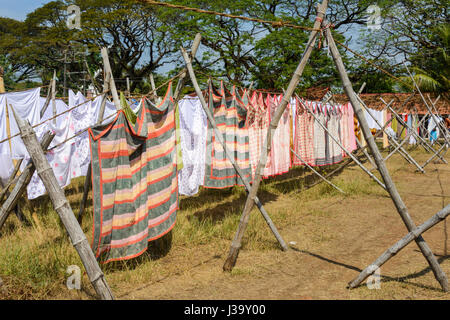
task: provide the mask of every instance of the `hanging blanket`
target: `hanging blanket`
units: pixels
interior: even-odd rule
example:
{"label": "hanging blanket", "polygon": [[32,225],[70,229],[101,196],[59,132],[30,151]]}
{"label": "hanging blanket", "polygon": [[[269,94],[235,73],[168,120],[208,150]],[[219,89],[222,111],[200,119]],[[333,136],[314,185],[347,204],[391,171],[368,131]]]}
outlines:
{"label": "hanging blanket", "polygon": [[174,103],[171,96],[171,82],[164,100],[157,107],[144,99],[138,112],[136,124],[132,125],[126,117],[124,112],[120,111],[114,120],[109,124],[95,127],[89,130],[92,158],[94,216],[93,223],[93,250],[97,258],[105,262],[128,259],[138,256],[146,251],[149,241],[157,239],[170,231],[175,224],[178,196]]}
{"label": "hanging blanket", "polygon": [[[249,154],[249,136],[248,129],[245,125],[245,119],[246,109],[236,93],[234,85],[231,93],[226,92],[222,82],[219,91],[215,90],[210,82],[209,91],[209,106],[219,130],[222,134],[227,148],[243,172],[245,177],[250,180],[251,172]],[[205,175],[204,186],[208,188],[224,188],[231,187],[235,185],[243,185],[243,182],[232,165],[219,141],[215,138],[215,133],[210,123],[208,123]]]}

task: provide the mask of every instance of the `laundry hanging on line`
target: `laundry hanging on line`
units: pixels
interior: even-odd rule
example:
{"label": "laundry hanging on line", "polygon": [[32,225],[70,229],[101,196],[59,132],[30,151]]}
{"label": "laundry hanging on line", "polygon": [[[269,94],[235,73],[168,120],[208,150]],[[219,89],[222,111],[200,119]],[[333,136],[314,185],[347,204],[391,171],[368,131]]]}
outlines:
{"label": "laundry hanging on line", "polygon": [[131,124],[122,109],[111,123],[89,129],[92,157],[94,220],[93,241],[92,245],[95,256],[105,263],[137,257],[148,249],[148,242],[163,236],[174,227],[178,205],[177,159],[176,146],[174,102],[172,96],[172,88],[170,83],[165,97],[159,106],[154,105],[146,99],[142,100],[135,125]]}
{"label": "laundry hanging on line", "polygon": [[[208,93],[209,108],[215,120],[218,130],[222,135],[226,146],[231,155],[242,170],[245,178],[251,180],[251,176],[248,129],[245,125],[246,113],[246,109],[234,85],[231,92],[227,91],[222,81],[218,90],[214,88],[210,82]],[[220,189],[230,187],[237,185],[243,185],[243,181],[234,168],[217,137],[214,129],[208,121],[206,153],[205,162],[206,160],[204,183],[203,185],[208,188],[215,188]]]}

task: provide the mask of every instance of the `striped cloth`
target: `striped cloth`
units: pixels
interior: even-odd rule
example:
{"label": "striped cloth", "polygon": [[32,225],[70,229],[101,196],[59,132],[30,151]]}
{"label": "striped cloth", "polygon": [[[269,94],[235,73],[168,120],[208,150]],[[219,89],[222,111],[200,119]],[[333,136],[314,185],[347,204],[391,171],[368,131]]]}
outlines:
{"label": "striped cloth", "polygon": [[176,166],[177,166],[174,104],[171,93],[172,87],[171,82],[164,100],[157,106],[152,105],[149,101],[143,100],[134,126],[129,122],[122,110],[110,124],[89,129],[92,159],[94,216],[93,223],[93,240],[92,247],[96,256],[104,263],[136,257],[145,252],[149,241],[157,239],[170,231],[174,226],[176,218],[178,191]]}
{"label": "striped cloth", "polygon": [[326,128],[326,116],[322,109],[322,105],[313,101],[312,106],[313,111],[318,119],[314,121],[314,149],[315,165],[320,166],[327,165],[326,149],[327,137],[326,132],[323,127],[319,123],[319,122],[323,124]]}
{"label": "striped cloth", "polygon": [[[274,162],[273,175],[280,175],[285,173],[289,171],[291,163],[290,140],[291,134],[290,111],[290,104],[288,104],[283,114],[280,119],[276,130],[275,131],[272,142],[272,151]],[[274,112],[278,109],[282,101],[283,95],[273,96],[273,97],[273,102],[275,107]]]}
{"label": "striped cloth", "polygon": [[[301,157],[303,161],[294,155],[293,158],[293,165],[304,165],[304,161],[305,162],[310,165],[315,165],[314,150],[314,117],[308,112],[304,108],[301,102],[296,98],[296,113],[295,122],[295,132],[293,144],[295,153]],[[309,102],[301,101],[306,104],[311,109]]]}
{"label": "striped cloth", "polygon": [[330,164],[335,164],[343,160],[342,154],[342,150],[338,143],[333,139],[331,138],[330,134],[338,141],[342,144],[340,129],[340,112],[337,106],[333,106],[331,110],[328,110],[328,114],[329,118],[328,123],[328,127],[327,127],[330,132],[328,135],[329,154],[330,160]]}
{"label": "striped cloth", "polygon": [[[231,93],[226,90],[222,82],[219,90],[213,88],[211,82],[208,91],[209,107],[213,115],[218,128],[222,134],[227,148],[243,172],[245,177],[250,180],[251,174],[249,144],[249,136],[248,127],[246,127],[246,110],[238,95],[234,85]],[[244,185],[241,179],[228,158],[220,142],[215,137],[215,133],[210,123],[208,123],[205,175],[204,187],[221,189],[238,185]]]}

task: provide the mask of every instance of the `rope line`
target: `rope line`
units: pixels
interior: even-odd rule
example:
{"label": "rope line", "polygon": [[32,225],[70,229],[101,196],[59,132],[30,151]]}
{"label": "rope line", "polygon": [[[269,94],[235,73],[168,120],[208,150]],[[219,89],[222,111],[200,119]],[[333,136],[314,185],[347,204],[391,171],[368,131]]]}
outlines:
{"label": "rope line", "polygon": [[[136,0],[139,2],[147,3],[147,4],[171,8],[200,13],[225,17],[234,19],[238,19],[272,25],[274,27],[288,27],[298,29],[313,31],[318,31],[321,33],[321,37],[323,37],[323,31],[328,28],[334,28],[334,24],[329,24],[326,26],[317,29],[309,27],[301,26],[284,21],[281,20],[277,21],[266,20],[235,15],[218,12],[214,11],[195,8],[167,3],[151,0]],[[369,60],[364,57],[336,39],[334,39],[335,42],[346,49],[354,55],[362,60],[376,68],[397,81],[401,82],[408,87],[413,88],[411,84],[407,83],[381,67]],[[316,20],[321,22],[324,20],[321,18],[316,16]],[[319,38],[319,50],[321,46],[321,42]]]}
{"label": "rope line", "polygon": [[233,19],[237,19],[255,22],[270,25],[275,28],[284,27],[289,27],[297,29],[307,30],[312,31],[318,31],[321,29],[316,29],[311,27],[307,27],[294,24],[293,23],[281,20],[274,21],[272,20],[265,20],[261,19],[242,16],[223,13],[210,10],[207,10],[179,5],[151,0],[136,0],[139,2],[147,3],[147,4],[165,7],[184,10],[185,11],[190,11],[194,12],[225,17]]}
{"label": "rope line", "polygon": [[[100,96],[107,93],[109,91],[107,91],[103,93],[88,99],[84,102],[79,104],[52,117],[43,121],[42,122],[32,126],[33,129],[40,126],[45,123],[49,121],[53,120],[60,116],[73,110],[89,102],[90,102]],[[5,142],[10,140],[15,137],[20,136],[20,133],[18,133],[14,135],[5,139],[1,140],[0,143],[1,144]]]}
{"label": "rope line", "polygon": [[[72,136],[66,139],[60,143],[46,150],[48,151],[45,152],[48,152],[64,144],[82,134],[92,128],[99,125],[97,124],[95,124],[79,131]],[[104,119],[103,120],[102,122],[115,116],[120,112],[118,111],[115,112]]]}

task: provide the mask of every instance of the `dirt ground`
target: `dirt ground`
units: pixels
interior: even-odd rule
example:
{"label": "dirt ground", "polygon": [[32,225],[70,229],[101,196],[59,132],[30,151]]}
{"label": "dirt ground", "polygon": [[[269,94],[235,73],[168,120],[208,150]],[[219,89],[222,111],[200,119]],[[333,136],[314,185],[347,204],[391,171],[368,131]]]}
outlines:
{"label": "dirt ground", "polygon": [[[275,201],[265,202],[266,210],[275,216],[279,210],[287,210],[295,218],[286,223],[280,223],[279,230],[285,241],[290,244],[290,250],[283,252],[275,245],[268,249],[251,249],[246,245],[242,248],[235,268],[231,274],[221,270],[228,251],[229,241],[218,240],[220,244],[213,247],[207,244],[194,247],[172,248],[168,255],[160,259],[161,267],[167,270],[167,275],[158,277],[131,289],[123,284],[115,286],[116,298],[121,299],[331,299],[449,299],[450,295],[442,291],[427,263],[414,242],[410,244],[398,254],[381,267],[381,279],[380,289],[370,289],[364,284],[353,290],[346,289],[346,285],[383,252],[406,234],[407,230],[387,193],[380,192],[344,197],[338,195],[311,201],[305,204],[296,200],[295,194],[278,197]],[[387,163],[392,177],[416,225],[421,224],[449,203],[450,195],[450,165],[430,163],[426,168],[426,174],[414,173],[414,167],[397,158]],[[444,272],[450,276],[450,254],[445,255],[445,242],[444,221],[424,234],[424,238],[435,254]],[[346,169],[338,178],[344,181],[362,173],[358,167],[353,166]],[[429,157],[424,153],[418,153],[415,158],[422,163]],[[247,239],[247,243],[251,243],[252,239]]]}

